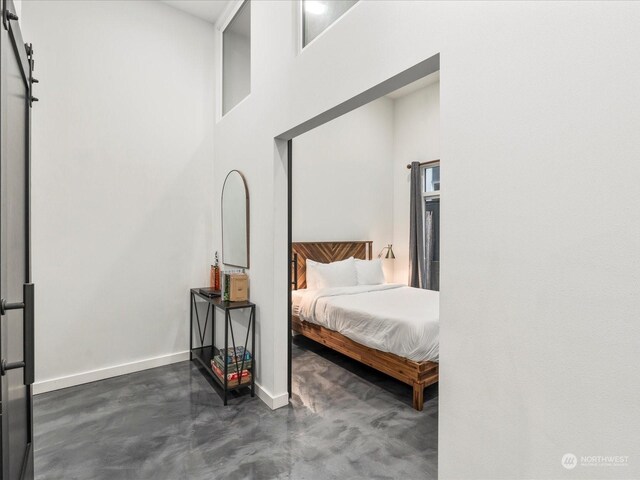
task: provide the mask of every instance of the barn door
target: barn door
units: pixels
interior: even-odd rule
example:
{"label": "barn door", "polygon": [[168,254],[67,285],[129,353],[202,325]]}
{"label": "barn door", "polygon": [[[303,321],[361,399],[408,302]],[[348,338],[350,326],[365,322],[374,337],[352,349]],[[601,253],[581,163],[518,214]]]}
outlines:
{"label": "barn door", "polygon": [[2,480],[33,479],[32,409],[32,389],[34,366],[33,303],[34,297],[33,286],[30,282],[30,180],[30,110],[33,99],[31,93],[33,61],[32,47],[23,42],[12,0],[3,0],[2,25],[0,29],[1,71],[0,107],[1,112],[0,153],[0,375],[1,382],[0,397],[1,448]]}

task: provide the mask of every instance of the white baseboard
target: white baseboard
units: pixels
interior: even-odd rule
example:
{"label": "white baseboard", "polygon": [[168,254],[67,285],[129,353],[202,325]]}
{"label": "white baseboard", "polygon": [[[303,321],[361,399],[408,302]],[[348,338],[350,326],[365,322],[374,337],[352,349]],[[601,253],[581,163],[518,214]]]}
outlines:
{"label": "white baseboard", "polygon": [[[183,361],[189,360],[189,351],[181,352],[104,368],[67,376],[36,382],[33,385],[33,391],[34,395],[110,378]],[[262,386],[256,382],[257,392],[258,396],[267,406],[273,410],[283,407],[289,404],[288,394],[286,392],[275,396]]]}
{"label": "white baseboard", "polygon": [[37,382],[33,383],[33,393],[38,394],[92,382],[148,369],[167,365],[183,361],[189,360],[189,351],[185,351],[147,359],[81,373]]}
{"label": "white baseboard", "polygon": [[284,393],[276,396],[273,395],[267,390],[258,383],[256,382],[258,396],[267,406],[273,410],[283,407],[289,404],[288,393]]}

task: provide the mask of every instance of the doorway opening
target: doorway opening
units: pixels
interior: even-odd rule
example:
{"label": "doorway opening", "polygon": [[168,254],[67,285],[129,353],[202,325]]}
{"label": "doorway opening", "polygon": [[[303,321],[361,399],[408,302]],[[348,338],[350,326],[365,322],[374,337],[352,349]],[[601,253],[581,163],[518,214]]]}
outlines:
{"label": "doorway opening", "polygon": [[[287,297],[288,327],[288,390],[290,399],[293,393],[293,382],[292,355],[295,348],[293,330],[298,317],[292,314],[294,292],[306,281],[306,260],[314,260],[308,256],[300,262],[302,244],[330,243],[334,249],[345,247],[345,253],[320,257],[326,263],[342,259],[345,254],[350,256],[355,252],[363,252],[359,258],[371,260],[380,253],[386,282],[401,280],[406,286],[409,267],[409,238],[402,247],[395,242],[395,232],[378,234],[376,239],[366,234],[360,238],[355,238],[353,232],[332,234],[315,235],[307,231],[304,236],[296,227],[296,220],[305,215],[297,210],[296,186],[305,187],[304,180],[297,177],[296,166],[299,162],[301,145],[314,142],[306,140],[304,135],[319,127],[361,108],[369,108],[377,101],[384,98],[399,98],[418,90],[435,77],[439,80],[440,61],[438,53],[422,62],[281,134],[278,139],[287,141],[287,228],[288,258],[291,263],[288,272]],[[429,187],[438,189],[437,193],[422,191],[419,204],[423,216],[432,220],[436,240],[431,239],[430,271],[435,277],[429,288],[438,288],[437,276],[439,269],[439,164],[431,163],[439,158],[425,157],[397,156],[411,162],[418,161],[421,180],[426,189],[427,170],[430,176]],[[360,361],[385,374],[389,373],[380,364],[365,358],[371,351],[363,350],[360,355]],[[310,344],[329,346],[341,355],[345,354],[331,339],[316,337]],[[329,168],[328,178],[357,178],[361,176],[353,172],[344,175]],[[317,198],[311,193],[308,200],[323,203],[328,209],[341,207],[322,198]],[[409,234],[409,218],[405,219],[392,229],[400,231],[405,230],[407,238]],[[364,206],[376,212],[380,209],[398,210],[382,201],[374,206]],[[437,381],[437,366],[424,376],[433,384]],[[417,395],[414,385],[413,405],[422,405],[421,390]],[[390,166],[389,174],[392,178],[399,165]],[[307,245],[311,248],[323,248],[327,245]],[[408,214],[409,206],[408,191],[405,206]],[[324,224],[317,221],[319,234]],[[395,265],[389,266],[388,259],[394,259]],[[331,195],[331,188],[327,187],[326,195]],[[354,190],[359,187],[358,182],[354,182]],[[425,256],[424,247],[419,255]],[[316,186],[321,179],[315,178]],[[433,177],[435,173],[438,177],[436,182]],[[353,359],[358,355],[347,355]],[[365,170],[368,165],[360,165]],[[353,205],[343,205],[347,209]],[[309,255],[318,255],[317,251]],[[405,379],[403,383],[411,383]]]}

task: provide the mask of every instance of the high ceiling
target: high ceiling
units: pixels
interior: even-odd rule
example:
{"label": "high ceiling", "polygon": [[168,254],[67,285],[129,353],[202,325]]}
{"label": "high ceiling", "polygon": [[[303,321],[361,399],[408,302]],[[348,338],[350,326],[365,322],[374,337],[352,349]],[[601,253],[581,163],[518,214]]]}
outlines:
{"label": "high ceiling", "polygon": [[224,11],[228,4],[228,0],[161,0],[162,2],[182,11],[185,12],[214,24],[219,18]]}

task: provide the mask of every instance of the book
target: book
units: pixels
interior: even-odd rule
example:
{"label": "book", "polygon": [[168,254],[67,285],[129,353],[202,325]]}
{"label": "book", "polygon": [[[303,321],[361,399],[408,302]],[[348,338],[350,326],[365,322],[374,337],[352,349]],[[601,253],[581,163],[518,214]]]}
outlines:
{"label": "book", "polygon": [[230,299],[230,277],[229,273],[225,272],[223,274],[223,291],[222,295],[224,301],[229,301]]}
{"label": "book", "polygon": [[244,360],[251,360],[251,353],[242,346],[234,348],[230,346],[227,350],[221,349],[219,353],[221,359],[225,357],[226,352],[226,358],[227,364],[235,363],[236,361],[241,362],[244,356]]}
{"label": "book", "polygon": [[[231,363],[227,364],[227,372],[237,372],[239,368],[246,369],[250,369],[252,366],[252,360],[245,359],[243,364],[243,359],[239,359],[237,363],[235,361]],[[213,360],[220,370],[224,372],[224,363],[222,359],[219,355],[215,355]]]}
{"label": "book", "polygon": [[217,297],[219,297],[221,294],[219,290],[215,290],[214,288],[200,288],[199,291],[201,294],[212,298]]}
{"label": "book", "polygon": [[[240,375],[236,372],[227,373],[227,382],[238,382],[238,378],[241,378],[241,383],[245,381],[251,380],[251,372],[247,370],[242,370]],[[211,361],[212,369],[219,379],[224,380],[224,372],[217,366],[215,362]]]}
{"label": "book", "polygon": [[[237,379],[233,380],[227,381],[227,388],[244,387],[249,387],[251,384],[251,376],[248,377],[250,378],[243,378],[239,383]],[[222,378],[222,377],[216,375],[216,377],[220,382],[224,382]]]}

